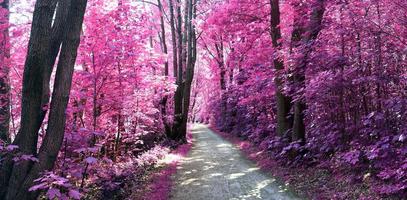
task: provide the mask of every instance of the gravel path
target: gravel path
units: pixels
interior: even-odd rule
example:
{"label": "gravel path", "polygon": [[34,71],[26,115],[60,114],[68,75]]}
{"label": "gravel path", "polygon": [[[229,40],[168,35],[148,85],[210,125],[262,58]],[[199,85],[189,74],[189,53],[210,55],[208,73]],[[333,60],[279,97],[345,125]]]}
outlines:
{"label": "gravel path", "polygon": [[194,139],[194,144],[188,156],[181,161],[176,174],[173,178],[175,182],[171,194],[171,199],[176,200],[232,200],[243,199],[247,200],[256,199],[283,200],[295,200],[300,199],[291,193],[281,185],[273,178],[263,173],[253,163],[242,156],[237,148],[229,142],[216,135],[204,125],[196,124],[192,127],[192,132]]}

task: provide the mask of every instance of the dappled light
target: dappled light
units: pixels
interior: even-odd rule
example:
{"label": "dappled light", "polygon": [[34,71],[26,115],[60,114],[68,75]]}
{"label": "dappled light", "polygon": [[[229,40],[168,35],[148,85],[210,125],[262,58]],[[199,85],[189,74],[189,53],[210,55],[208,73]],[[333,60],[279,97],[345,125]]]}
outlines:
{"label": "dappled light", "polygon": [[240,154],[238,149],[231,144],[215,134],[204,125],[195,124],[192,130],[200,130],[198,131],[192,131],[194,137],[196,141],[193,146],[189,155],[183,159],[174,178],[175,184],[171,196],[172,199],[193,199],[198,196],[207,199],[300,199],[286,189],[285,185],[280,185],[276,180],[263,172]]}
{"label": "dappled light", "polygon": [[306,199],[315,200],[406,200],[407,193],[407,0],[0,0],[0,200],[252,200],[259,199],[282,200]]}

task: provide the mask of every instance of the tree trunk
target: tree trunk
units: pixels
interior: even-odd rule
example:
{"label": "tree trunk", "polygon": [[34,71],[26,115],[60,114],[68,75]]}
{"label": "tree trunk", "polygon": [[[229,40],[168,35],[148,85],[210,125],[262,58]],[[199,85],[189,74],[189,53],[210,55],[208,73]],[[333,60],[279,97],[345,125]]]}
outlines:
{"label": "tree trunk", "polygon": [[[291,99],[283,93],[283,81],[280,76],[284,71],[284,65],[283,61],[279,58],[275,56],[273,63],[276,70],[275,80],[276,90],[277,117],[277,128],[276,126],[277,135],[283,136],[291,127],[292,122],[289,118],[289,114],[291,106]],[[281,39],[280,20],[279,0],[270,0],[271,8],[271,17],[270,24],[271,30],[270,32],[272,40],[273,46],[276,51],[281,49],[281,43],[279,40]]]}
{"label": "tree trunk", "polygon": [[[120,104],[118,109],[117,118],[117,134],[115,139],[114,152],[113,159],[115,159],[117,158],[115,157],[120,155],[120,148],[121,138],[122,132],[125,132],[124,121],[125,120],[122,112],[123,108],[123,101],[121,98]],[[119,83],[120,97],[124,97],[123,85],[122,80],[122,71],[120,62],[119,60],[117,65],[118,69]]]}
{"label": "tree trunk", "polygon": [[226,91],[226,72],[224,60],[223,47],[223,41],[221,37],[220,40],[219,45],[216,41],[215,46],[217,57],[216,59],[218,63],[218,66],[220,70],[220,77],[221,101],[220,109],[221,115],[222,124],[225,124],[226,120],[227,104],[227,98],[225,93]]}
{"label": "tree trunk", "polygon": [[5,28],[2,30],[0,30],[0,89],[0,139],[4,142],[10,142],[9,132],[10,116],[10,97],[9,74],[9,60],[10,56],[9,31],[9,0],[5,0],[0,4],[0,8],[4,14],[4,12],[8,13],[0,17],[0,24]]}
{"label": "tree trunk", "polygon": [[[324,0],[317,0],[312,6],[312,10],[309,22],[307,29],[308,32],[304,38],[304,42],[305,48],[304,55],[299,62],[298,69],[299,70],[295,76],[296,85],[298,83],[300,88],[305,88],[305,73],[307,68],[308,62],[309,57],[311,53],[313,44],[318,35],[320,31],[324,12],[325,9]],[[305,135],[304,112],[306,109],[306,103],[304,97],[302,97],[297,101],[295,102],[294,109],[293,139],[294,140],[300,140],[304,145],[305,141]]]}
{"label": "tree trunk", "polygon": [[178,46],[177,44],[178,52],[178,72],[176,80],[177,87],[174,98],[174,120],[172,132],[172,136],[175,140],[179,139],[181,134],[182,116],[183,91],[184,86],[183,81],[183,68],[184,62],[183,57],[183,53],[185,50],[183,44],[182,23],[182,16],[181,9],[180,0],[178,0],[177,11],[177,19],[178,23],[177,24],[177,32]]}
{"label": "tree trunk", "polygon": [[[173,63],[173,75],[177,80],[178,72],[178,61],[177,36],[178,33],[175,27],[176,23],[175,21],[174,8],[173,0],[169,0],[170,17],[171,35],[172,43]],[[170,124],[164,124],[166,133],[167,133],[167,137],[174,139],[174,133],[173,126],[171,129]],[[176,101],[177,102],[178,98],[177,100],[175,99],[176,97],[174,96],[174,105]]]}
{"label": "tree trunk", "polygon": [[[39,177],[41,172],[52,170],[62,143],[64,137],[65,125],[65,113],[68,102],[77,50],[79,45],[81,29],[87,0],[72,0],[69,6],[69,11],[65,22],[71,22],[64,25],[66,31],[63,35],[62,45],[58,64],[52,97],[49,120],[46,134],[38,154],[39,162],[35,163],[26,162],[14,166],[10,181],[8,182],[7,195],[0,197],[7,200],[22,199],[35,199],[38,194],[33,192],[28,192],[28,189],[33,185],[33,181]],[[33,120],[31,121],[22,121],[22,128],[19,134],[21,139],[16,141],[24,153],[32,154],[36,155],[36,148],[38,137],[38,129],[42,122],[35,117],[41,116],[41,104],[43,88],[46,72],[49,62],[49,58],[52,54],[50,46],[52,36],[50,34],[51,25],[56,1],[39,0],[36,4],[33,21],[28,55],[25,68],[23,86],[23,115],[25,120]],[[22,137],[26,136],[30,138]]]}
{"label": "tree trunk", "polygon": [[[161,43],[162,49],[164,54],[168,55],[168,49],[167,45],[166,36],[165,26],[163,13],[164,13],[163,7],[161,1],[162,0],[157,0],[157,4],[160,12],[160,23],[161,33],[160,31],[161,37]],[[165,95],[161,100],[160,104],[161,110],[161,114],[164,127],[165,135],[166,133],[167,137],[171,137],[171,129],[170,125],[167,121],[166,119],[167,113],[167,107],[168,95]],[[164,75],[167,79],[169,75],[169,64],[167,59],[164,64]],[[173,22],[173,4],[169,6],[172,7],[171,19],[172,21],[170,22]],[[172,0],[170,0],[170,4],[172,4]]]}
{"label": "tree trunk", "polygon": [[[31,33],[25,65],[23,77],[22,103],[21,120],[21,127],[13,143],[13,144],[18,145],[21,153],[30,155],[36,155],[38,135],[38,131],[42,123],[42,119],[45,115],[45,111],[42,107],[43,85],[45,70],[49,67],[48,58],[50,50],[50,46],[52,18],[55,10],[56,0],[38,0],[36,3],[33,17]],[[19,185],[32,164],[31,162],[26,162],[20,163],[18,169],[13,170],[13,161],[8,157],[3,163],[0,175],[0,199],[4,199],[7,192],[8,185]],[[11,174],[13,171],[13,177]],[[19,188],[14,188],[15,190]]]}
{"label": "tree trunk", "polygon": [[196,40],[195,27],[192,23],[192,21],[196,16],[196,8],[195,6],[196,2],[192,0],[187,0],[187,10],[186,14],[187,14],[185,25],[187,30],[187,45],[188,43],[187,52],[188,52],[187,57],[187,63],[185,81],[184,89],[183,96],[184,94],[183,105],[182,118],[182,122],[180,130],[180,141],[186,142],[186,137],[188,117],[190,102],[191,87],[193,78],[196,59]]}
{"label": "tree trunk", "polygon": [[218,63],[218,66],[220,70],[220,87],[222,91],[226,90],[226,71],[224,61],[224,54],[223,41],[221,37],[220,40],[221,41],[215,43],[215,47],[217,55],[217,57],[216,59]]}
{"label": "tree trunk", "polygon": [[176,77],[177,77],[177,69],[178,65],[177,58],[177,38],[176,34],[177,34],[175,27],[175,22],[174,9],[173,0],[169,0],[170,18],[171,33],[173,57],[173,76]]}
{"label": "tree trunk", "polygon": [[[306,16],[306,12],[303,5],[295,5],[295,12],[296,12],[293,24],[293,29],[291,37],[290,50],[291,55],[295,49],[301,46],[301,42],[303,39],[303,35],[306,27],[303,26],[303,16]],[[290,141],[296,141],[301,140],[303,143],[305,140],[305,129],[303,120],[304,116],[303,113],[304,105],[297,101],[293,102],[293,113],[294,117],[293,120],[292,133],[290,136]],[[302,83],[305,79],[304,73],[303,69],[296,65],[298,63],[294,63],[294,66],[290,66],[290,70],[293,72],[294,76],[293,80],[295,84]]]}

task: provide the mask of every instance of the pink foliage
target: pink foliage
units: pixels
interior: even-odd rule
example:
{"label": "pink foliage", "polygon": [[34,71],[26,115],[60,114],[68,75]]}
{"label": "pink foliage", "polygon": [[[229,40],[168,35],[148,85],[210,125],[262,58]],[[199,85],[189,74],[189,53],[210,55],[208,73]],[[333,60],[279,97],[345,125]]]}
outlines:
{"label": "pink foliage", "polygon": [[[287,181],[298,180],[295,174],[308,175],[307,168],[315,168],[317,172],[326,171],[332,179],[342,180],[349,185],[357,185],[366,190],[354,196],[348,191],[313,187],[307,195],[312,197],[341,199],[402,198],[407,195],[407,95],[407,61],[406,57],[407,35],[407,0],[286,0],[282,1],[258,0],[198,0],[197,5],[197,17],[192,21],[197,33],[197,59],[192,86],[189,121],[207,123],[220,130],[219,134],[229,139],[265,169],[273,171]],[[48,198],[120,198],[120,190],[155,166],[168,155],[178,155],[163,170],[153,175],[149,193],[144,196],[150,199],[164,199],[168,197],[171,185],[170,176],[175,173],[178,160],[187,154],[192,144],[181,145],[174,151],[169,150],[179,144],[166,138],[166,125],[174,122],[174,94],[177,88],[172,63],[177,43],[172,38],[169,15],[170,7],[168,1],[161,0],[162,8],[155,1],[107,0],[89,0],[82,32],[66,116],[64,139],[53,171],[43,173],[31,190],[40,191]],[[6,156],[16,162],[39,162],[37,155],[26,155],[13,143],[20,128],[23,77],[35,1],[11,0],[9,9],[3,6],[6,1],[0,0],[0,91],[0,124],[7,125],[8,137],[0,141],[0,164]],[[293,129],[277,135],[278,94],[287,97],[288,104],[305,103],[300,115],[305,129],[304,139],[292,138]],[[41,109],[47,114],[38,132],[37,148],[40,147],[48,126],[49,102],[43,102]],[[280,14],[278,27],[271,26],[271,2],[278,2]],[[319,17],[314,11],[322,4],[321,24],[314,27],[312,18]],[[174,6],[185,10],[185,0],[179,1],[173,0]],[[297,111],[292,106],[286,117],[290,121]],[[273,42],[276,27],[281,33],[281,38]],[[51,76],[50,88],[54,89],[55,69]],[[175,28],[181,30],[188,29],[184,24],[175,24]],[[181,59],[191,59],[179,54]],[[282,69],[278,69],[278,63],[282,63]]]}
{"label": "pink foliage", "polygon": [[179,155],[169,163],[162,169],[151,177],[151,183],[148,187],[149,192],[144,195],[143,199],[148,200],[165,200],[169,199],[170,191],[171,193],[172,181],[171,176],[175,174],[177,170],[177,166],[180,160],[187,155],[190,150],[192,146],[192,134],[188,132],[187,137],[188,143],[179,146],[169,154]]}

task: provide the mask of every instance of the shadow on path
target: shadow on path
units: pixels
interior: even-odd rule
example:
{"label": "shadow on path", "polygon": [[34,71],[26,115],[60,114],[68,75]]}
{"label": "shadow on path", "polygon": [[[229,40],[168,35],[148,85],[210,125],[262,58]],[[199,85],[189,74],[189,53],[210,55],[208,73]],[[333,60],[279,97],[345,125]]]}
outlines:
{"label": "shadow on path", "polygon": [[177,170],[177,174],[173,177],[174,183],[171,194],[171,199],[176,200],[238,200],[262,199],[277,200],[295,200],[300,199],[283,187],[285,186],[279,184],[274,178],[262,173],[258,167],[252,162],[243,157],[235,146],[214,133],[204,125],[198,124],[194,124],[192,131],[194,143],[189,155],[182,160]]}

